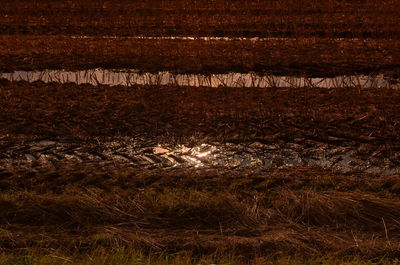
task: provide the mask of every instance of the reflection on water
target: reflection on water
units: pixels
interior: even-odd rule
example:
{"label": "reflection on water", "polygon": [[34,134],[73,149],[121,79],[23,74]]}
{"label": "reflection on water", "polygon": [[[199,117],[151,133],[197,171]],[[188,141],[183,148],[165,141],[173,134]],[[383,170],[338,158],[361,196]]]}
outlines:
{"label": "reflection on water", "polygon": [[125,86],[142,85],[171,85],[175,86],[216,87],[222,86],[231,87],[302,87],[307,86],[324,88],[343,87],[360,87],[367,88],[371,87],[388,88],[400,88],[400,83],[394,83],[382,75],[372,76],[361,75],[345,76],[340,76],[329,78],[311,78],[288,76],[266,75],[260,75],[253,73],[238,73],[216,74],[205,75],[195,74],[173,74],[168,72],[150,73],[145,73],[134,70],[126,70],[122,71],[101,69],[92,69],[90,70],[74,71],[56,70],[34,71],[16,71],[12,73],[0,73],[0,77],[12,81],[27,81],[32,82],[36,81],[65,83],[88,84],[97,85],[101,84],[114,86],[119,85]]}
{"label": "reflection on water", "polygon": [[[164,161],[168,167],[181,167],[208,168],[212,167],[243,168],[250,168],[254,167],[259,168],[305,166],[315,166],[347,172],[354,170],[361,170],[368,173],[390,174],[395,175],[400,174],[400,168],[396,165],[388,163],[387,159],[374,161],[373,159],[366,159],[359,156],[356,150],[346,147],[336,147],[321,143],[308,147],[302,145],[290,143],[269,145],[258,142],[242,144],[225,143],[227,144],[200,144],[192,147],[188,147],[184,145],[176,145],[160,144],[155,147],[151,148],[146,147],[137,153],[147,153],[148,157],[156,156]],[[153,158],[153,165],[157,163],[160,167],[163,162]]]}
{"label": "reflection on water", "polygon": [[[288,37],[228,37],[206,36],[126,36],[120,37],[122,36],[108,35],[97,36],[81,35],[72,35],[71,38],[76,39],[94,39],[92,38],[101,39],[124,39],[147,40],[176,40],[199,41],[251,41],[255,42],[260,41],[264,41],[277,40],[282,41],[289,40],[293,42],[294,38]],[[330,38],[330,40],[335,41],[344,41],[342,40],[351,41],[356,41],[365,40],[365,38],[362,39],[358,38],[343,38],[337,37],[339,38]],[[308,39],[315,39],[315,37],[311,37]],[[303,39],[307,39],[307,37],[302,37]]]}
{"label": "reflection on water", "polygon": [[[10,147],[0,159],[0,167],[4,168],[24,165],[28,167],[31,165],[47,167],[56,167],[61,163],[94,163],[100,166],[110,164],[115,165],[119,164],[128,167],[148,169],[160,168],[169,169],[192,168],[197,169],[218,168],[222,167],[227,169],[254,168],[268,168],[302,166],[316,166],[346,172],[356,170],[371,173],[400,175],[399,163],[391,162],[390,158],[380,158],[374,155],[368,156],[362,155],[353,147],[338,147],[323,143],[314,143],[308,146],[291,143],[283,143],[265,144],[258,142],[238,144],[228,143],[201,144],[190,146],[182,144],[174,145],[167,143],[155,145],[132,139],[116,139],[111,141],[99,142],[95,144],[87,144],[80,142],[47,141],[45,140],[23,144],[16,143],[14,147]],[[400,152],[392,154],[396,157],[400,156]]]}
{"label": "reflection on water", "polygon": [[[206,144],[202,144],[195,147],[190,148],[183,145],[178,145],[173,148],[165,148],[159,145],[153,149],[153,153],[167,159],[167,160],[173,164],[173,166],[177,166],[184,161],[189,164],[195,167],[201,167],[206,165],[210,161],[214,159],[215,154],[219,151],[217,147],[210,145]],[[178,156],[182,159],[177,159]]]}
{"label": "reflection on water", "polygon": [[[243,37],[226,37],[206,36],[200,37],[202,36],[123,36],[125,37],[117,36],[113,36],[107,35],[109,36],[97,36],[94,38],[109,39],[124,39],[147,40],[177,40],[200,41],[255,41],[278,40],[293,40],[293,38],[282,38],[284,37],[278,38],[279,37],[274,38],[270,38],[250,37],[251,38]],[[74,36],[71,36],[71,38],[76,39],[93,39],[93,36],[78,35]],[[340,40],[338,38],[334,40]],[[351,40],[357,40],[356,38]]]}

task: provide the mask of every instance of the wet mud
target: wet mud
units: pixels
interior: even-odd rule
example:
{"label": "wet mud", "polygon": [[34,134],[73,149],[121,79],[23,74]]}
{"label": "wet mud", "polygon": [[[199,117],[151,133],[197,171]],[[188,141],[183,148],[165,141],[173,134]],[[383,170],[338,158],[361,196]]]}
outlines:
{"label": "wet mud", "polygon": [[106,141],[99,141],[90,143],[69,141],[45,140],[26,142],[22,144],[9,145],[1,150],[0,165],[3,169],[2,175],[8,172],[16,172],[20,170],[32,170],[50,168],[56,168],[64,164],[90,164],[102,167],[118,167],[142,170],[178,169],[186,169],[199,170],[217,168],[224,170],[246,170],[282,168],[291,167],[317,167],[342,172],[362,172],[383,175],[400,175],[400,165],[392,158],[400,156],[400,151],[393,153],[391,158],[385,158],[379,157],[380,150],[376,150],[370,157],[362,154],[363,145],[356,149],[344,146],[338,146],[309,141],[304,142],[303,145],[292,143],[277,142],[273,144],[265,144],[257,142],[239,144],[235,143],[224,143],[202,144],[187,146],[183,144],[175,145],[168,143],[153,143],[138,139],[123,138]]}
{"label": "wet mud", "polygon": [[279,256],[310,257],[326,255],[354,260],[355,256],[380,261],[386,257],[399,258],[400,204],[400,89],[400,29],[399,4],[395,1],[263,1],[187,0],[157,1],[38,1],[16,0],[2,3],[0,11],[0,200],[0,249],[14,254],[38,249],[47,253],[55,251],[80,256],[104,248],[107,252],[121,248],[148,253],[190,253],[196,256],[219,253],[246,258]]}

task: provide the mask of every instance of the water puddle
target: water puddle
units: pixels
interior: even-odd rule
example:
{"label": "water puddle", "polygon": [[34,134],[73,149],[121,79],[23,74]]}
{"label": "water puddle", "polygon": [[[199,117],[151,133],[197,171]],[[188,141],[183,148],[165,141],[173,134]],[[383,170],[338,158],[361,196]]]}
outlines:
{"label": "water puddle", "polygon": [[288,40],[291,38],[267,38],[253,37],[249,38],[245,37],[232,37],[202,36],[146,36],[87,36],[83,35],[81,36],[71,36],[71,38],[76,39],[91,39],[95,38],[108,39],[123,39],[146,40],[175,40],[204,41],[256,41],[279,40]]}
{"label": "water puddle", "polygon": [[[146,40],[176,40],[199,41],[250,41],[257,42],[278,40],[279,41],[291,40],[295,40],[295,38],[287,37],[229,37],[207,36],[127,36],[105,35],[101,36],[77,35],[67,36],[76,39],[119,39],[123,40],[123,39]],[[353,38],[330,38],[330,40],[335,41],[342,41],[344,40],[349,41],[358,41],[362,40],[364,41],[367,39]],[[313,37],[302,37],[302,39],[317,39],[319,38]]]}
{"label": "water puddle", "polygon": [[[217,168],[221,167],[230,169],[247,168],[260,168],[304,166],[314,166],[346,172],[357,170],[369,173],[374,173],[386,175],[400,175],[400,167],[386,158],[377,158],[373,155],[366,158],[359,155],[358,151],[347,147],[338,147],[323,143],[314,143],[306,146],[292,143],[277,143],[268,145],[258,142],[239,144],[228,143],[200,144],[193,146],[188,146],[183,144],[173,145],[167,143],[153,145],[130,139],[122,139],[106,142],[100,142],[96,144],[76,143],[57,141],[41,141],[28,143],[24,146],[18,145],[9,148],[0,159],[0,165],[5,168],[26,166],[58,167],[61,163],[94,163],[99,166],[106,165],[140,168],[192,168],[196,169],[207,168]],[[400,156],[400,152],[394,155]]]}
{"label": "water puddle", "polygon": [[340,76],[329,78],[312,78],[289,76],[265,75],[260,75],[253,73],[238,73],[216,74],[205,75],[195,74],[174,74],[169,72],[149,73],[144,73],[137,70],[120,70],[92,69],[90,70],[74,71],[56,70],[34,71],[17,71],[10,73],[0,73],[0,78],[6,79],[10,81],[26,81],[30,82],[41,81],[48,83],[50,82],[83,84],[116,86],[120,85],[124,86],[145,85],[161,85],[203,87],[259,87],[263,88],[274,87],[304,87],[333,88],[338,87],[387,88],[400,89],[400,83],[396,83],[382,75],[371,76],[363,75],[356,75]]}

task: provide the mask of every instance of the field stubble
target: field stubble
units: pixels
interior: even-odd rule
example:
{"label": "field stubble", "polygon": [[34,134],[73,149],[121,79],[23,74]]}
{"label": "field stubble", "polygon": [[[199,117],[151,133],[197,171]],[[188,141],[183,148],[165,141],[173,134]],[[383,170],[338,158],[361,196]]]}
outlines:
{"label": "field stubble", "polygon": [[[0,171],[0,249],[5,253],[44,255],[58,253],[63,262],[71,263],[96,251],[126,249],[145,253],[188,254],[182,264],[195,263],[193,258],[204,255],[233,256],[241,263],[260,257],[272,260],[287,256],[306,259],[323,256],[350,260],[357,257],[378,262],[399,258],[400,248],[399,231],[400,227],[399,180],[397,175],[370,174],[361,170],[343,172],[307,166],[256,168],[137,168],[126,167],[113,161],[106,163],[74,161],[40,165],[35,162],[9,165],[31,142],[99,144],[109,138],[149,139],[151,145],[163,142],[193,146],[200,143],[259,143],[267,145],[280,142],[302,146],[324,144],[356,150],[359,156],[398,168],[400,131],[399,114],[400,91],[387,88],[337,87],[324,89],[312,87],[254,88],[148,86],[116,87],[48,83],[11,82],[0,79],[0,146],[2,167]],[[134,68],[149,72],[196,73],[256,72],[310,77],[380,73],[395,78],[399,78],[399,5],[398,1],[262,1],[141,1],[28,1],[20,0],[2,4],[0,12],[0,71],[49,69]],[[206,36],[247,37],[266,37],[262,40],[238,39],[223,41],[195,39]],[[136,39],[132,36],[190,36],[194,39]],[[29,255],[19,263],[30,263]],[[15,149],[16,143],[21,143],[21,150]]]}
{"label": "field stubble", "polygon": [[154,86],[115,87],[35,82],[31,84],[27,82],[11,82],[3,80],[1,84],[0,96],[1,106],[2,134],[51,137],[126,136],[149,136],[153,137],[170,136],[174,138],[188,138],[195,135],[217,140],[263,140],[278,138],[291,140],[310,138],[323,141],[365,143],[381,145],[395,146],[399,135],[399,114],[397,110],[400,94],[399,90],[384,88],[376,89],[372,88],[364,89],[360,87],[314,88],[310,87],[294,88],[229,88]]}
{"label": "field stubble", "polygon": [[[399,226],[398,179],[394,177],[379,177],[362,174],[342,174],[311,168],[279,169],[266,172],[258,171],[235,172],[218,169],[205,171],[157,171],[139,172],[113,168],[99,169],[95,166],[85,166],[81,164],[63,168],[56,173],[49,171],[35,175],[31,175],[32,179],[41,179],[40,184],[19,191],[17,186],[4,190],[0,199],[1,215],[4,224],[1,231],[2,250],[15,251],[26,249],[39,249],[43,253],[56,249],[65,254],[88,253],[94,249],[103,247],[115,249],[126,247],[146,252],[165,251],[169,253],[186,252],[195,255],[233,255],[248,259],[260,256],[274,258],[289,255],[300,257],[317,257],[322,255],[345,258],[361,256],[365,259],[381,257],[394,258],[399,256],[399,242],[397,237]],[[24,179],[29,182],[27,174]]]}
{"label": "field stubble", "polygon": [[[344,258],[359,256],[366,259],[399,257],[398,231],[400,214],[398,176],[368,174],[362,171],[342,173],[327,169],[300,166],[283,168],[230,170],[226,168],[128,168],[116,163],[106,164],[73,162],[55,164],[48,167],[18,167],[12,172],[2,170],[0,183],[2,191],[0,202],[2,225],[1,235],[2,249],[8,252],[36,249],[45,254],[50,248],[74,256],[102,247],[115,249],[126,247],[146,252],[165,251],[169,253],[186,252],[193,256],[215,254],[241,256],[245,261],[260,256],[272,258],[284,256],[310,257],[323,255]],[[28,143],[33,140],[87,142],[109,138],[120,137],[151,139],[152,143],[162,142],[194,144],[201,142],[248,142],[257,141],[267,144],[281,141],[301,144],[322,142],[359,149],[360,154],[398,161],[393,155],[398,151],[398,106],[400,91],[390,89],[336,88],[326,89],[306,87],[300,88],[208,88],[157,86],[115,87],[48,83],[11,82],[3,80],[0,88],[2,133],[1,148],[6,151],[14,142]]]}
{"label": "field stubble", "polygon": [[250,71],[280,75],[293,75],[309,77],[322,77],[342,75],[365,74],[383,74],[395,78],[399,77],[399,63],[400,47],[398,41],[389,39],[380,40],[348,39],[300,38],[289,39],[243,40],[222,41],[218,40],[156,40],[120,38],[74,38],[70,36],[0,35],[0,44],[3,48],[0,52],[0,68],[3,72],[21,70],[68,69],[66,70],[87,69],[102,67],[108,69],[139,69],[146,72],[168,71],[174,73],[195,73],[206,74],[235,72],[246,73]]}
{"label": "field stubble", "polygon": [[88,35],[147,36],[222,36],[245,37],[291,37],[360,38],[398,39],[400,18],[397,11],[399,7],[399,2],[394,0],[384,1],[347,1],[331,0],[323,2],[316,0],[307,1],[291,0],[277,1],[273,0],[261,1],[231,1],[223,0],[190,2],[181,0],[165,1],[160,2],[152,0],[143,1],[139,3],[130,1],[98,1],[94,3],[87,0],[78,2],[58,1],[33,1],[20,0],[3,4],[0,14],[0,34],[10,34],[59,35],[63,34]]}

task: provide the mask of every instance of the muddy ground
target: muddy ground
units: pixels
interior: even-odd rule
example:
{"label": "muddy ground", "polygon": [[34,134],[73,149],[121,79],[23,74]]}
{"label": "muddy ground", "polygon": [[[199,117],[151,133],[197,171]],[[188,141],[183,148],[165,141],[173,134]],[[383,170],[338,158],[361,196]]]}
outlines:
{"label": "muddy ground", "polygon": [[[0,85],[1,157],[0,179],[2,216],[1,248],[8,252],[34,250],[46,254],[52,249],[75,256],[100,247],[113,248],[128,247],[145,251],[189,252],[195,255],[219,253],[251,258],[257,256],[278,257],[285,256],[310,257],[322,255],[345,258],[359,256],[366,259],[399,257],[399,177],[399,90],[351,88],[213,88],[149,86],[115,87],[49,83],[10,82],[3,80]],[[327,159],[325,164],[304,163],[313,160]],[[296,154],[300,162],[294,163]]]}
{"label": "muddy ground", "polygon": [[310,37],[349,38],[399,39],[400,35],[399,25],[400,17],[398,13],[399,5],[398,1],[393,0],[385,1],[348,1],[332,0],[325,2],[314,0],[309,1],[289,0],[277,1],[273,0],[261,1],[253,0],[239,1],[216,0],[211,2],[203,0],[194,2],[176,0],[159,2],[154,0],[141,1],[140,3],[126,0],[120,1],[98,1],[94,2],[86,0],[78,2],[41,0],[37,1],[18,0],[12,2],[4,3],[0,12],[0,34],[57,35],[84,35],[99,36],[103,35],[122,36],[188,36],[275,37],[289,37],[293,38]]}
{"label": "muddy ground", "polygon": [[[163,2],[153,1],[134,2],[128,1],[83,1],[79,3],[64,1],[28,1],[21,0],[3,4],[0,13],[0,67],[1,71],[47,69],[85,69],[98,67],[111,68],[135,68],[149,72],[166,71],[185,73],[245,72],[249,71],[274,73],[284,75],[329,76],[360,73],[371,74],[382,73],[399,78],[399,32],[400,16],[397,11],[400,4],[396,1],[341,1],[333,0],[328,2],[287,0],[281,1],[211,1],[198,1],[194,4],[179,0]],[[174,40],[147,40],[129,39],[137,36],[158,37],[162,36],[219,37],[265,37],[263,41],[238,40],[234,41]]]}
{"label": "muddy ground", "polygon": [[104,38],[92,37],[81,39],[63,35],[57,36],[23,35],[0,35],[0,69],[4,72],[18,70],[64,69],[72,70],[98,68],[96,67],[138,69],[147,72],[169,71],[175,73],[198,73],[205,74],[233,72],[252,72],[315,77],[323,77],[340,75],[369,74],[375,75],[381,73],[390,77],[399,78],[400,45],[398,40],[386,39],[382,40],[350,39],[299,38],[291,39],[271,39],[259,41],[243,40],[226,41],[214,40],[143,40],[124,38]]}
{"label": "muddy ground", "polygon": [[266,142],[278,139],[294,142],[310,139],[332,143],[358,145],[365,143],[376,147],[383,146],[396,150],[400,131],[398,104],[400,100],[400,91],[395,89],[381,88],[340,87],[327,89],[306,87],[300,88],[239,88],[221,87],[215,88],[197,87],[155,86],[116,87],[35,82],[31,84],[27,82],[12,82],[3,80],[0,85],[0,117],[2,124],[1,131],[2,135],[23,135],[31,137],[75,138],[116,136],[147,137],[158,139],[169,137],[175,141],[193,138],[207,139],[211,141],[259,141]]}
{"label": "muddy ground", "polygon": [[[100,248],[111,250],[125,248],[147,252],[178,253],[184,251],[197,256],[216,253],[248,259],[256,257],[330,257],[372,259],[400,258],[400,181],[400,114],[399,110],[400,90],[388,88],[343,87],[321,88],[312,87],[258,88],[151,86],[117,87],[0,80],[0,250],[6,253],[61,253],[74,258]],[[399,78],[400,58],[398,5],[397,1],[268,1],[212,1],[198,1],[189,5],[187,1],[143,1],[139,3],[128,1],[19,1],[3,3],[0,12],[0,71],[51,69],[127,68],[150,72],[199,73],[251,72],[320,77],[354,74],[383,74],[395,80]],[[264,37],[266,39],[138,39],[137,36]]]}

